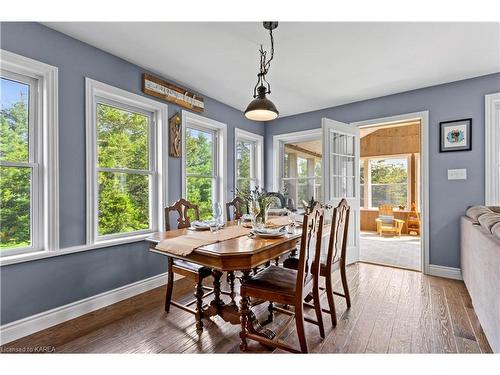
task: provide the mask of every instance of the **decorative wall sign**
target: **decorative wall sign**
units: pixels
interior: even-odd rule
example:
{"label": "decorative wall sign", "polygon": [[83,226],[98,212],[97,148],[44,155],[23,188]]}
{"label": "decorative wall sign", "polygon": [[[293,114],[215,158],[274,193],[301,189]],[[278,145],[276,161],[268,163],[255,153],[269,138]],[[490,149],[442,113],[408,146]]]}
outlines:
{"label": "decorative wall sign", "polygon": [[143,92],[156,97],[178,105],[196,112],[203,112],[204,108],[204,101],[202,97],[191,92],[185,89],[146,73],[143,76]]}
{"label": "decorative wall sign", "polygon": [[472,143],[472,130],[471,132],[472,118],[442,122],[440,122],[440,152],[461,151],[466,151],[471,150]]}
{"label": "decorative wall sign", "polygon": [[181,158],[181,117],[177,111],[169,120],[169,140],[170,138],[169,147],[169,155],[176,158]]}

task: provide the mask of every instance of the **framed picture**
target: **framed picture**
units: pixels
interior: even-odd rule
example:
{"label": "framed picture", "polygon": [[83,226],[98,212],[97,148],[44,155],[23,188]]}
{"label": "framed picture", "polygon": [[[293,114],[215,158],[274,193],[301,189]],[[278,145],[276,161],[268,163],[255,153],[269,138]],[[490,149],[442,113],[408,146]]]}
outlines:
{"label": "framed picture", "polygon": [[472,134],[471,130],[472,122],[472,118],[464,119],[450,121],[440,122],[440,152],[463,151],[471,150],[472,144]]}

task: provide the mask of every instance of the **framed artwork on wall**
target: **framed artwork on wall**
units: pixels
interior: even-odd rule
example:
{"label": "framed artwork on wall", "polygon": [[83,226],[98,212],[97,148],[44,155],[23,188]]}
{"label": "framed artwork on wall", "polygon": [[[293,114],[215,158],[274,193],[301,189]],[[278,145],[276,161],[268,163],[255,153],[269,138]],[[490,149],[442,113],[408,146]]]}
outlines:
{"label": "framed artwork on wall", "polygon": [[466,119],[463,119],[450,121],[440,122],[440,152],[463,151],[468,151],[472,149],[472,133],[471,131],[472,121],[471,117]]}

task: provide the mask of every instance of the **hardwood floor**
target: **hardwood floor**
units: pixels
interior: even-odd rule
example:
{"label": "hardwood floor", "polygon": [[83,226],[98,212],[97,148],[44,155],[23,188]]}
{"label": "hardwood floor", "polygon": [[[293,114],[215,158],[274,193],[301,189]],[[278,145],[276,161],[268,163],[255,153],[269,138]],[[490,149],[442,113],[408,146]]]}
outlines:
{"label": "hardwood floor", "polygon": [[[471,301],[463,282],[459,281],[426,276],[412,271],[368,264],[359,263],[348,267],[348,275],[352,305],[347,311],[344,298],[335,297],[338,320],[338,326],[332,330],[330,317],[324,312],[326,338],[322,340],[315,325],[305,323],[309,350],[316,353],[488,353],[492,352],[472,307]],[[8,344],[3,349],[28,346],[53,346],[58,353],[239,353],[239,326],[230,324],[217,317],[205,322],[205,330],[201,336],[197,336],[194,318],[191,314],[175,308],[167,315],[163,311],[164,291],[163,287],[142,294]],[[179,300],[192,299],[192,286],[188,279],[180,279],[174,287],[174,297]],[[284,333],[285,341],[299,347],[293,323]],[[267,349],[249,340],[249,352],[270,353]],[[267,315],[267,303],[254,308],[256,313],[263,321]],[[276,313],[274,322],[268,326],[273,329],[287,318],[282,314]],[[340,288],[340,276],[336,274],[336,291]],[[314,312],[308,309],[306,314],[313,316]],[[325,295],[322,303],[327,307]]]}

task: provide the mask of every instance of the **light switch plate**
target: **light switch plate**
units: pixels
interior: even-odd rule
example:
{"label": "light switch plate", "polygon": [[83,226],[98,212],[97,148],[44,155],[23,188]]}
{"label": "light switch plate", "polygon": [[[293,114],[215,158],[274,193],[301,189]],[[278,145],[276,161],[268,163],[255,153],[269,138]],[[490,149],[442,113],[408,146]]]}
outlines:
{"label": "light switch plate", "polygon": [[466,180],[467,178],[467,170],[465,169],[449,169],[447,170],[448,174],[448,180]]}

